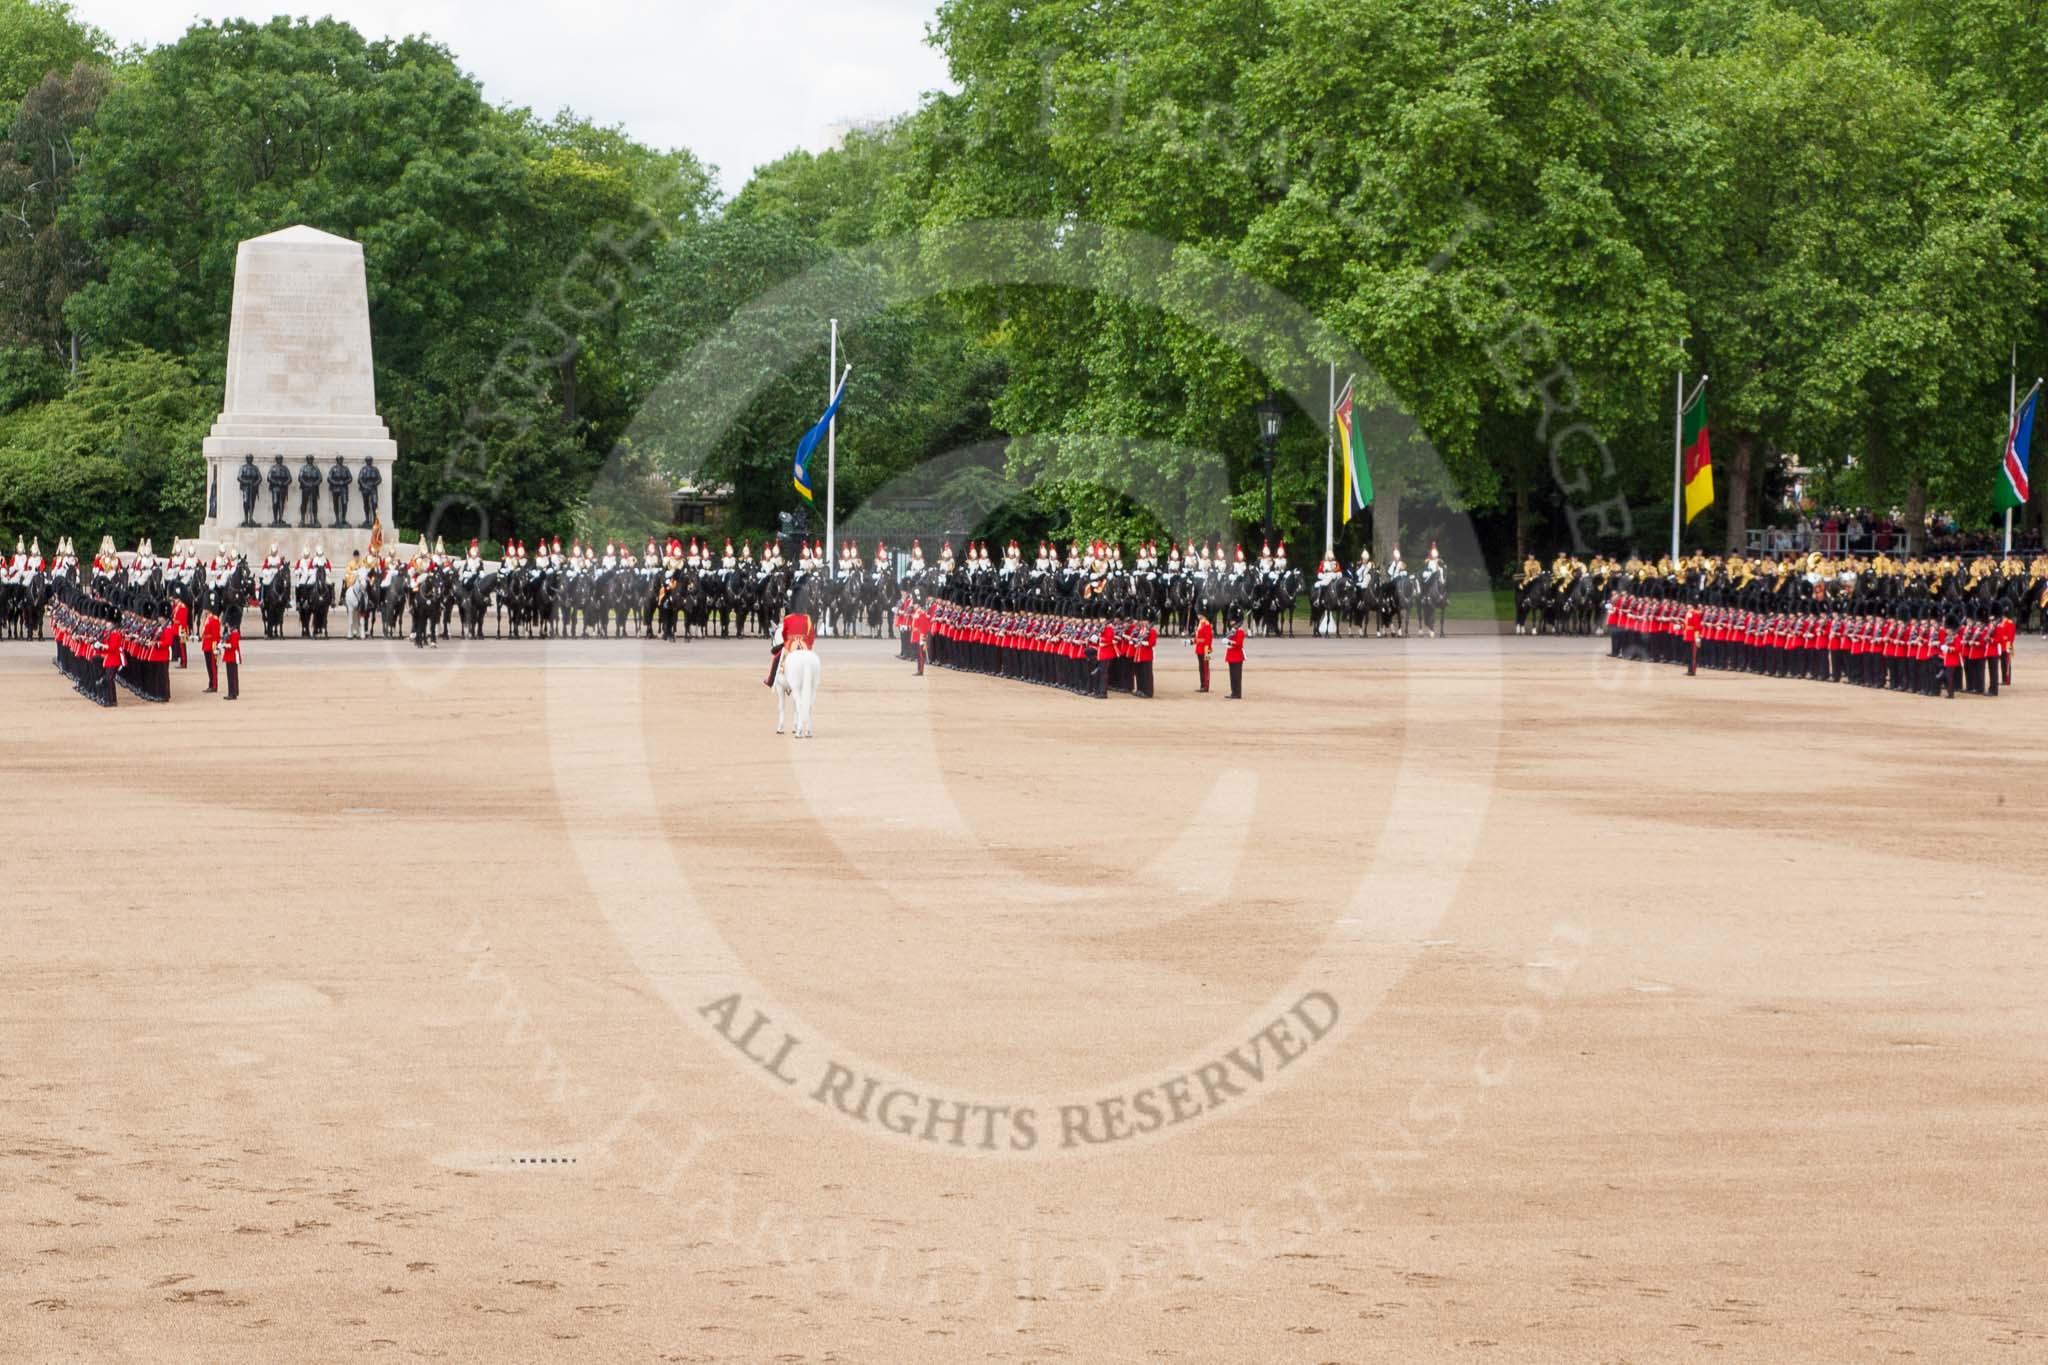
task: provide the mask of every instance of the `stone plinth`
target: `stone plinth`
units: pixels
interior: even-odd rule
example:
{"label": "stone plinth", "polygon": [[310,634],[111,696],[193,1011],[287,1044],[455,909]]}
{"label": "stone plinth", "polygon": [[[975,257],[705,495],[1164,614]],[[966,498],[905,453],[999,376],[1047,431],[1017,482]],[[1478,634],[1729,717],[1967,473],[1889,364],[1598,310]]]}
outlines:
{"label": "stone plinth", "polygon": [[[206,546],[230,542],[258,559],[273,541],[291,556],[318,543],[337,561],[369,541],[369,521],[379,519],[388,539],[397,539],[392,513],[398,450],[376,410],[364,259],[361,244],[301,225],[242,242],[237,253],[223,410],[203,444],[208,480],[208,511],[195,542]],[[273,527],[268,484],[258,488],[254,527],[244,527],[239,472],[250,455],[265,477],[280,454],[293,480],[285,498],[284,527]],[[313,456],[322,479],[317,499],[317,528],[302,527],[298,475],[307,455]],[[345,526],[335,526],[327,476],[338,455],[351,475]],[[373,509],[366,506],[358,483],[367,456],[381,477]]]}

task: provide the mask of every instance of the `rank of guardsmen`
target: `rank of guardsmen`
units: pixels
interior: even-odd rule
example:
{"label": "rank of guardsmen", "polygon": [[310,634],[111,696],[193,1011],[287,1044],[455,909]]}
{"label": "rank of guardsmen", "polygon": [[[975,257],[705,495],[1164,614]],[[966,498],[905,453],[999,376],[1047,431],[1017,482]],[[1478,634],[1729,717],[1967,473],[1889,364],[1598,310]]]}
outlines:
{"label": "rank of guardsmen", "polygon": [[[1105,699],[1114,693],[1150,699],[1156,695],[1155,662],[1160,636],[1158,624],[1136,618],[1086,618],[971,606],[942,599],[919,601],[905,593],[896,613],[907,657],[914,658],[921,677],[927,664],[1062,689],[1084,696]],[[1225,647],[1234,698],[1241,698],[1246,632],[1242,619],[1229,620]],[[1209,692],[1209,658],[1215,634],[1204,619],[1189,642],[1199,662],[1199,692]]]}
{"label": "rank of guardsmen", "polygon": [[1612,656],[1684,665],[1690,675],[1700,667],[1952,698],[1960,693],[1993,696],[2012,683],[2013,651],[2023,610],[2040,608],[2048,556],[2029,564],[1986,556],[1967,563],[1946,559],[1833,561],[1816,552],[1796,559],[1749,561],[1740,556],[1628,565],[1603,609]]}
{"label": "rank of guardsmen", "polygon": [[1533,556],[1526,558],[1514,584],[1517,634],[1594,634],[1604,630],[1608,600],[1617,592],[1660,597],[1674,584],[1701,595],[1701,603],[1758,612],[1809,611],[1815,603],[1844,616],[1988,623],[2010,614],[2016,635],[2037,620],[2042,634],[2048,637],[2048,553],[2033,556],[1833,557],[1811,551],[1805,554],[1708,556],[1697,552],[1674,564],[1668,555],[1654,561],[1559,554],[1548,567]]}

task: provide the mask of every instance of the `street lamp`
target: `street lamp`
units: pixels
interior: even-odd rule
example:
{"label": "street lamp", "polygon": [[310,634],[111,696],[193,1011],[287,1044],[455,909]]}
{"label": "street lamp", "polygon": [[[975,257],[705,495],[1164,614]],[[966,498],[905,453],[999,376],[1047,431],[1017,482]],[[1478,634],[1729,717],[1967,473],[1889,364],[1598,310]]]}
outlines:
{"label": "street lamp", "polygon": [[1275,395],[1270,393],[1257,407],[1265,480],[1264,521],[1264,539],[1269,546],[1274,537],[1273,473],[1278,441],[1285,410]]}

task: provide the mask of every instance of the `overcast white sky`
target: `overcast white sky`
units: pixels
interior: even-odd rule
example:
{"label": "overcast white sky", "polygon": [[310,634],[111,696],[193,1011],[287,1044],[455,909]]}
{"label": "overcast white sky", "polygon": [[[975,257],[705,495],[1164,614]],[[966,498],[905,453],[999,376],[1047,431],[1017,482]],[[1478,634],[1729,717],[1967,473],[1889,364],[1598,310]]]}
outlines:
{"label": "overcast white sky", "polygon": [[75,12],[123,43],[159,44],[177,38],[196,18],[266,18],[277,12],[331,14],[373,37],[424,32],[448,47],[494,103],[524,104],[546,114],[567,105],[601,122],[622,124],[638,139],[662,147],[685,146],[719,168],[722,191],[735,193],[754,167],[797,147],[821,150],[836,123],[881,118],[913,108],[922,92],[946,85],[942,56],[923,42],[937,0],[586,0],[330,0],[326,4],[296,5],[235,0],[74,0]]}

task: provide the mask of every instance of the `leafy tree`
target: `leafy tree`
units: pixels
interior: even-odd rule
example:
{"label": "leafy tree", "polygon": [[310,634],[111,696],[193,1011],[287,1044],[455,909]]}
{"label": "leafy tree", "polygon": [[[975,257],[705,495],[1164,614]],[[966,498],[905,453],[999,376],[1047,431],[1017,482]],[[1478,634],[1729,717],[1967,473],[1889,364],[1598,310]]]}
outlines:
{"label": "leafy tree", "polygon": [[2001,357],[1981,339],[2014,335],[2038,287],[2014,241],[2026,202],[2005,188],[2018,169],[2004,133],[1946,110],[1924,79],[1859,40],[1832,35],[1810,20],[1776,14],[1758,19],[1740,49],[1680,66],[1673,78],[1688,150],[1677,185],[1699,187],[1688,210],[1671,212],[1667,235],[1688,291],[1700,366],[1713,374],[1713,410],[1731,456],[1723,481],[1729,545],[1742,545],[1763,451],[1795,449],[1832,463],[1853,457],[1866,465],[1874,488],[1902,498],[1910,521],[1924,508],[1929,481],[1963,473],[1956,462],[1990,468],[1984,450],[2000,418],[1988,400]]}
{"label": "leafy tree", "polygon": [[183,360],[156,352],[133,350],[95,355],[83,362],[76,381],[60,399],[15,413],[0,435],[0,526],[40,537],[47,548],[66,533],[88,550],[108,533],[125,549],[147,535],[163,548],[198,525],[204,509],[204,467],[199,448],[218,408],[218,387],[200,380]]}
{"label": "leafy tree", "polygon": [[75,368],[80,352],[78,333],[66,324],[63,308],[72,294],[98,274],[92,252],[63,212],[79,169],[78,143],[110,86],[109,69],[81,61],[65,76],[52,72],[22,98],[0,155],[0,273],[0,331],[10,343],[39,349]]}
{"label": "leafy tree", "polygon": [[68,72],[81,62],[104,63],[109,59],[113,44],[107,34],[77,18],[73,6],[63,0],[0,0],[0,105],[9,109],[50,75]]}

